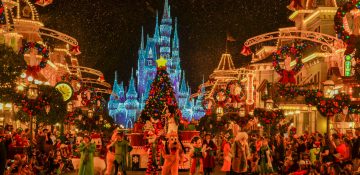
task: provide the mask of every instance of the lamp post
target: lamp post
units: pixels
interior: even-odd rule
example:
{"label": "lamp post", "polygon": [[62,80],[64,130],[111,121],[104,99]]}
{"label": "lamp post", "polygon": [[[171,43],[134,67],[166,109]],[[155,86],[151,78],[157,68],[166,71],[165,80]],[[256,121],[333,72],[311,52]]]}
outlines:
{"label": "lamp post", "polygon": [[[37,85],[33,84],[32,83],[29,87],[27,94],[27,97],[31,100],[35,100],[38,96],[38,89]],[[29,116],[30,120],[30,143],[32,146],[31,142],[32,144],[33,136],[33,117],[31,111]]]}
{"label": "lamp post", "polygon": [[[335,84],[332,80],[325,80],[327,81],[323,82],[323,85],[324,97],[327,99],[333,98],[334,94],[334,91],[333,91]],[[327,118],[327,132],[329,138],[330,136],[330,117],[334,117],[332,116],[326,116]]]}

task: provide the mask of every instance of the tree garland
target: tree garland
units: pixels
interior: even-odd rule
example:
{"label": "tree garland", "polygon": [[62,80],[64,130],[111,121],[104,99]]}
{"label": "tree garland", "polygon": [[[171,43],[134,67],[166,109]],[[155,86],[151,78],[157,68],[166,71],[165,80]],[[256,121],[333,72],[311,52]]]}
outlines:
{"label": "tree garland", "polygon": [[68,112],[64,119],[64,124],[73,124],[71,125],[75,124],[76,117],[79,117],[77,116],[82,115],[82,112],[80,108],[76,108],[73,112]]}
{"label": "tree garland", "polygon": [[40,61],[39,65],[32,66],[28,66],[26,74],[31,76],[36,77],[38,72],[43,68],[45,68],[49,59],[49,50],[43,45],[37,42],[29,42],[23,41],[23,45],[20,49],[19,53],[23,55],[28,51],[31,49],[35,48],[38,52],[39,53],[41,53],[42,57],[41,61]]}
{"label": "tree garland", "polygon": [[339,94],[336,94],[333,98],[329,99],[325,98],[323,92],[317,90],[313,90],[306,94],[305,99],[306,103],[311,105],[316,106],[321,115],[328,117],[334,116],[336,114],[342,112],[342,110],[345,106],[349,106],[351,101],[349,95],[343,93]]}
{"label": "tree garland", "polygon": [[[17,94],[13,100],[16,107],[20,108],[20,111],[17,113],[16,118],[24,122],[29,121],[29,115],[36,116],[36,120],[38,123],[53,124],[60,122],[62,122],[66,113],[66,103],[63,101],[61,93],[51,86],[40,85],[38,86],[39,94],[37,98],[33,100],[28,98],[25,92],[21,94]],[[46,106],[50,106],[49,111],[46,111]]]}
{"label": "tree garland", "polygon": [[[283,84],[292,83],[296,83],[294,76],[300,71],[303,66],[302,60],[302,51],[308,47],[313,45],[303,42],[305,43],[298,43],[294,44],[291,46],[284,46],[280,48],[275,52],[273,54],[273,66],[275,70],[281,77],[282,78],[278,81]],[[286,55],[291,55],[295,57],[296,60],[296,64],[293,69],[289,71],[281,68],[280,65],[280,59],[285,56],[288,56]]]}

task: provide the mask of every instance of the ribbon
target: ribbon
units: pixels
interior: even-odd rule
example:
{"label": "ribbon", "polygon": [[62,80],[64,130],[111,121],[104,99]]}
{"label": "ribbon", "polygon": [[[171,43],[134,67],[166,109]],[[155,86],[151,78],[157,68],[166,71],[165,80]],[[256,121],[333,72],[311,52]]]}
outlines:
{"label": "ribbon", "polygon": [[36,65],[38,66],[28,66],[26,71],[26,75],[29,75],[35,78],[39,77],[38,76],[38,72],[40,72],[40,68],[41,70],[40,66]]}
{"label": "ribbon", "polygon": [[251,49],[247,46],[243,46],[241,53],[242,54],[245,56],[249,56],[248,55],[252,54],[252,53]]}
{"label": "ribbon", "polygon": [[294,71],[283,70],[282,74],[281,74],[282,76],[279,81],[280,83],[285,84],[289,83],[294,84],[296,83],[295,76],[295,75]]}
{"label": "ribbon", "polygon": [[71,51],[72,53],[73,51],[73,54],[77,55],[81,53],[80,50],[80,48],[77,44],[76,46],[72,46]]}

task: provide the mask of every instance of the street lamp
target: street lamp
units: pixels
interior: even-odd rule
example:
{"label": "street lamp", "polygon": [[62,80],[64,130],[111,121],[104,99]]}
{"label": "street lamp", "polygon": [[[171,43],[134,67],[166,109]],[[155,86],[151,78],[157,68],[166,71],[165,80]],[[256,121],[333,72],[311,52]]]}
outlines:
{"label": "street lamp", "polygon": [[272,99],[267,99],[269,100],[266,100],[265,104],[266,102],[266,110],[272,110],[273,108],[273,103],[274,103]]}
{"label": "street lamp", "polygon": [[89,110],[88,111],[88,117],[91,119],[93,117],[93,113],[94,113],[91,109]]}
{"label": "street lamp", "polygon": [[[35,100],[38,96],[38,86],[34,84],[31,84],[29,87],[27,94],[27,97],[32,100]],[[30,120],[30,144],[32,143],[33,137],[33,117],[31,113],[30,114],[29,116]]]}
{"label": "street lamp", "polygon": [[[334,89],[333,91],[335,84],[332,80],[325,80],[327,81],[323,82],[323,87],[324,97],[327,99],[333,98],[334,94]],[[330,117],[334,117],[332,116],[326,116],[327,118],[327,132],[329,138],[330,136]]]}

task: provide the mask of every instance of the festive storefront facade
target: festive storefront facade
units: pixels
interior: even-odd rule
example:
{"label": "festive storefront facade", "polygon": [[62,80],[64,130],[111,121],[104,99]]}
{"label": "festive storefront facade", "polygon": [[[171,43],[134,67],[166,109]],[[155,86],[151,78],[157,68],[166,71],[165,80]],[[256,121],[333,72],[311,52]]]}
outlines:
{"label": "festive storefront facade", "polygon": [[[10,47],[16,52],[23,54],[27,65],[27,69],[23,73],[18,81],[18,91],[32,85],[44,85],[55,86],[57,89],[60,88],[64,98],[72,108],[80,107],[86,110],[90,109],[88,105],[84,103],[89,100],[84,93],[88,93],[85,89],[91,89],[94,94],[109,93],[110,85],[105,82],[102,72],[87,67],[83,67],[79,65],[76,55],[80,54],[78,41],[72,37],[52,29],[46,28],[43,23],[39,20],[39,15],[35,7],[30,1],[22,0],[4,0],[0,2],[0,43]],[[14,125],[15,123],[13,116],[15,109],[11,102],[1,102],[0,106],[4,116],[1,124],[9,124]],[[39,1],[37,5],[46,5]],[[48,42],[50,37],[54,42]],[[18,122],[16,126],[21,125]]]}
{"label": "festive storefront facade", "polygon": [[[290,16],[289,19],[295,22],[295,27],[281,28],[277,31],[256,36],[249,39],[245,42],[243,53],[249,56],[253,50],[251,66],[255,70],[254,79],[254,84],[256,91],[255,106],[267,108],[276,108],[283,109],[288,120],[292,120],[298,134],[302,134],[306,131],[310,133],[315,131],[322,132],[326,132],[327,125],[326,118],[319,107],[309,104],[309,100],[305,96],[305,90],[309,92],[316,89],[322,90],[326,99],[331,99],[337,94],[345,93],[351,96],[354,95],[353,87],[356,83],[354,77],[351,77],[354,73],[351,65],[354,65],[353,55],[346,53],[346,46],[350,45],[345,43],[334,29],[334,16],[338,14],[338,8],[344,5],[333,1],[316,1],[300,1],[300,4],[295,7],[293,3],[288,7],[294,11]],[[345,111],[336,111],[332,117],[330,127],[332,132],[339,132],[352,131],[357,120],[357,113]],[[356,108],[358,99],[352,97],[351,106]],[[355,19],[352,21],[354,26],[357,26]],[[327,103],[324,99],[321,103]]]}

